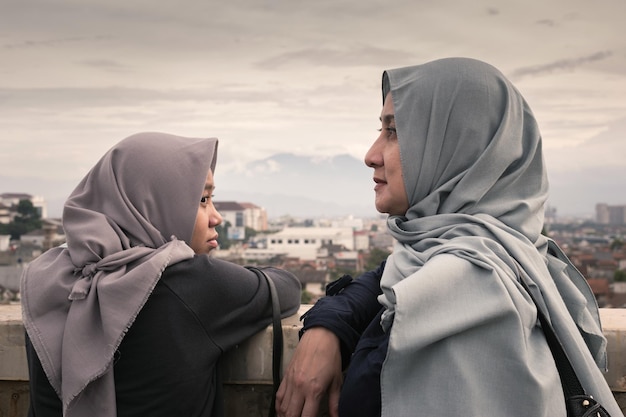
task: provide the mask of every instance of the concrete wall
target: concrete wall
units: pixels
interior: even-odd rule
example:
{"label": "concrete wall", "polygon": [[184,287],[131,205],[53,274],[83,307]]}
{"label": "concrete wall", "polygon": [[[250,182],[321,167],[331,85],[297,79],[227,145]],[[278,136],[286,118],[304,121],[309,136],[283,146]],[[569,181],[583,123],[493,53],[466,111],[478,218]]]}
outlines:
{"label": "concrete wall", "polygon": [[[226,417],[266,416],[268,410],[272,385],[271,355],[272,329],[269,327],[234,349],[225,356],[222,370],[225,382]],[[7,416],[21,417],[26,415],[28,404],[28,379],[24,346],[24,332],[19,304],[0,305],[0,417]],[[608,383],[614,392],[622,410],[626,410],[626,309],[600,309],[605,336],[607,337],[610,369],[606,376]],[[287,365],[298,342],[299,318],[310,306],[306,305],[301,307],[298,314],[283,320],[284,346],[283,367]],[[320,416],[327,416],[327,411],[323,410]]]}

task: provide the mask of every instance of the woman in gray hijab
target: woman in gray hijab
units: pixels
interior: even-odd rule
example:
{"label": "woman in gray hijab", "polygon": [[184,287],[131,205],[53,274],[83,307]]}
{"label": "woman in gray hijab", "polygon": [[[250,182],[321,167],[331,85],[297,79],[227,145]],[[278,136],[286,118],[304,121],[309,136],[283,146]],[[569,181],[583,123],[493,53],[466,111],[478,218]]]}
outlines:
{"label": "woman in gray hijab", "polygon": [[[272,321],[269,288],[254,273],[240,266],[207,256],[218,245],[216,227],[223,221],[212,202],[217,146],[217,139],[186,138],[160,133],[142,133],[125,138],[106,153],[71,194],[64,207],[63,220],[68,245],[49,250],[33,261],[23,273],[21,288],[24,324],[27,332],[31,406],[28,414],[33,417],[62,416],[221,416],[222,412],[217,362],[224,351],[259,331]],[[265,268],[277,288],[283,316],[294,314],[299,306],[300,284],[291,273],[272,268]]]}
{"label": "woman in gray hijab", "polygon": [[[377,210],[388,214],[388,231],[395,239],[393,252],[381,267],[352,281],[342,279],[305,315],[302,338],[277,394],[277,408],[279,416],[315,416],[324,393],[328,395],[331,416],[566,416],[565,401],[557,369],[537,317],[536,306],[519,281],[522,275],[548,316],[585,389],[614,416],[622,415],[600,370],[606,367],[605,341],[600,327],[597,304],[586,282],[552,240],[541,234],[548,185],[537,124],[527,103],[511,83],[494,67],[473,59],[449,58],[411,67],[390,70],[383,73],[382,131],[364,158],[373,171]],[[344,381],[341,368],[347,368]]]}

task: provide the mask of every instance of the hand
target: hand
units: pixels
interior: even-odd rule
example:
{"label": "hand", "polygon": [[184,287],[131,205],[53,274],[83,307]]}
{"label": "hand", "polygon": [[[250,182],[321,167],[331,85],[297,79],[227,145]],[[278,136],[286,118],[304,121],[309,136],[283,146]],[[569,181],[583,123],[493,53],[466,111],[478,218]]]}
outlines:
{"label": "hand", "polygon": [[296,349],[277,393],[276,408],[278,417],[317,417],[321,400],[327,393],[330,417],[338,417],[338,410],[339,396],[343,379],[341,365],[340,341],[334,333],[322,327],[314,327],[306,331],[302,337]]}

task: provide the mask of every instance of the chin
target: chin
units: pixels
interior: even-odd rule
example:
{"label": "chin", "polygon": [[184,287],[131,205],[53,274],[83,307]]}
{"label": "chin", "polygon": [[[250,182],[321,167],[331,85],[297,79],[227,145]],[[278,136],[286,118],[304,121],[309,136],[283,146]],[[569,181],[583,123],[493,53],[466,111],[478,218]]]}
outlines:
{"label": "chin", "polygon": [[379,213],[384,214],[391,214],[388,207],[386,207],[383,205],[376,203],[375,206],[376,209]]}

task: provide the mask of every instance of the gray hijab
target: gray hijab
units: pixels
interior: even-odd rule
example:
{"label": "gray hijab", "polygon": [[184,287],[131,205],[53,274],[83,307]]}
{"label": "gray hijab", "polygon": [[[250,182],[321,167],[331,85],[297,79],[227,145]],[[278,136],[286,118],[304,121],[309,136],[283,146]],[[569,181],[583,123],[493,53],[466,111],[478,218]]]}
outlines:
{"label": "gray hijab", "polygon": [[21,287],[24,325],[50,382],[62,401],[64,416],[116,416],[115,392],[112,363],[115,352],[167,266],[193,257],[195,252],[185,243],[191,240],[198,207],[208,172],[215,169],[217,139],[186,138],[160,133],[140,133],[124,139],[105,154],[70,195],[64,207],[63,222],[68,246],[49,250],[32,262],[23,273]]}
{"label": "gray hijab", "polygon": [[[517,280],[517,274],[524,274],[541,301],[588,391],[613,407],[614,400],[597,366],[605,367],[606,350],[595,299],[584,279],[555,244],[541,234],[544,205],[549,191],[541,146],[541,137],[532,112],[518,91],[496,68],[479,61],[462,58],[448,58],[422,65],[386,71],[383,76],[383,101],[389,92],[393,101],[404,183],[409,203],[406,216],[390,216],[387,227],[396,242],[381,279],[382,294],[378,299],[386,308],[381,324],[390,334],[390,345],[381,376],[383,416],[411,415],[409,410],[424,410],[424,404],[439,404],[439,414],[455,416],[453,398],[466,398],[479,409],[481,399],[467,392],[467,383],[450,380],[450,385],[438,393],[428,389],[429,380],[416,381],[408,376],[415,368],[406,365],[420,360],[411,352],[427,339],[437,340],[447,323],[427,323],[419,320],[429,298],[454,270],[500,281],[524,318],[534,307]],[[464,317],[466,307],[481,311],[471,302],[483,296],[470,288],[462,295],[457,283],[447,289],[449,297],[442,317]],[[503,393],[493,392],[483,394],[505,397],[520,387],[503,386]],[[524,405],[509,403],[510,407],[524,414]],[[554,375],[540,376],[548,382]],[[491,343],[488,335],[478,335]],[[507,370],[515,375],[516,367]]]}

